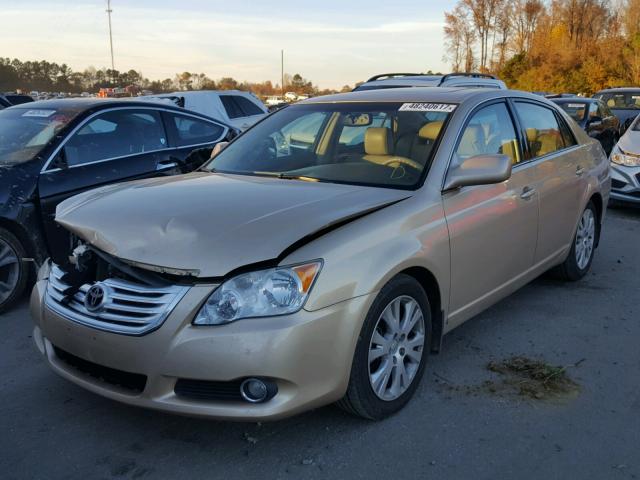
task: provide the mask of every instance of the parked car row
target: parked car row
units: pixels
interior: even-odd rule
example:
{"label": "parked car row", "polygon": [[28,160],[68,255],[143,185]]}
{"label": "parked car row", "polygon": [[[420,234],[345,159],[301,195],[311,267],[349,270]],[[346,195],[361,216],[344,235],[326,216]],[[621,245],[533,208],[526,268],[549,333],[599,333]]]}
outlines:
{"label": "parked car row", "polygon": [[[611,183],[609,162],[602,148],[560,106],[538,96],[502,89],[497,79],[470,73],[429,79],[399,74],[375,79],[357,92],[306,100],[276,111],[233,139],[233,126],[159,100],[152,102],[46,102],[0,111],[2,182],[12,187],[2,201],[0,287],[25,281],[19,266],[30,256],[41,264],[31,298],[35,343],[52,370],[96,394],[130,404],[182,414],[241,420],[276,419],[334,402],[358,417],[381,419],[402,408],[416,391],[431,352],[439,351],[445,334],[550,268],[565,280],[578,280],[588,272],[598,243]],[[483,80],[494,82],[492,88],[391,88],[393,83],[473,86]],[[202,166],[203,159],[215,144],[215,156]],[[143,178],[177,172],[192,172],[163,178]],[[7,225],[26,225],[17,235]],[[186,108],[190,97],[180,92]]]}

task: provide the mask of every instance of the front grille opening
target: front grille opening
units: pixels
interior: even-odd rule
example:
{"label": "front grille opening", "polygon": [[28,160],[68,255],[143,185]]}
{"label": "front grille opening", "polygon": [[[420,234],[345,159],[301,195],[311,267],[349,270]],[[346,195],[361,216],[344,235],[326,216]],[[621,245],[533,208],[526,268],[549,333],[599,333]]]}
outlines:
{"label": "front grille opening", "polygon": [[617,179],[612,179],[612,188],[617,189],[621,189],[625,187],[626,185],[626,183]]}
{"label": "front grille opening", "polygon": [[54,351],[58,359],[76,370],[102,382],[122,388],[136,394],[142,393],[146,385],[147,378],[145,375],[127,372],[100,365],[83,359],[63,350],[58,347],[54,346]]}
{"label": "front grille opening", "polygon": [[173,390],[177,396],[191,399],[215,401],[244,401],[239,390],[243,380],[223,381],[211,381],[184,379],[178,379]]}

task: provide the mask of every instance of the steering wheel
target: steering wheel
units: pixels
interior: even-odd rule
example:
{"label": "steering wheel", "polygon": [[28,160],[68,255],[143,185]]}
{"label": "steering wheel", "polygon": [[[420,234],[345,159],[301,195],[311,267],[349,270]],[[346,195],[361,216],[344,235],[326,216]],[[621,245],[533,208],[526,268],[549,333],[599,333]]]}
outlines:
{"label": "steering wheel", "polygon": [[394,157],[383,163],[384,166],[388,166],[390,167],[394,165],[400,166],[400,165],[404,166],[405,165],[422,172],[423,166],[416,161],[403,157]]}

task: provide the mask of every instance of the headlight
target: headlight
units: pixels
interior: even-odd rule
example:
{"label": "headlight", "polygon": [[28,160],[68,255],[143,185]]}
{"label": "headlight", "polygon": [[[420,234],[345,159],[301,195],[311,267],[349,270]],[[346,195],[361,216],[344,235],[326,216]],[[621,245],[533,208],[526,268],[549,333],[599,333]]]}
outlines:
{"label": "headlight", "polygon": [[633,167],[640,166],[640,156],[626,153],[616,146],[613,150],[610,156],[610,160],[614,163],[619,165]]}
{"label": "headlight", "polygon": [[223,283],[207,300],[193,321],[194,325],[219,325],[228,323],[244,318],[274,316],[294,313],[300,310],[303,306],[322,266],[321,260],[289,267],[278,267],[266,270],[248,273],[239,275]]}

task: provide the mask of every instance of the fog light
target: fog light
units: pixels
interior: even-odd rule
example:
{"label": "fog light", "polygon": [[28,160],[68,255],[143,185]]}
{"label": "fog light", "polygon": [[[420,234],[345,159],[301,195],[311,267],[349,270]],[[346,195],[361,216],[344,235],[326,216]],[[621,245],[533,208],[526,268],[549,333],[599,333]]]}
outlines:
{"label": "fog light", "polygon": [[259,403],[267,401],[277,393],[277,388],[275,384],[271,382],[256,378],[250,378],[245,380],[241,383],[240,390],[241,396],[247,401],[251,403]]}

